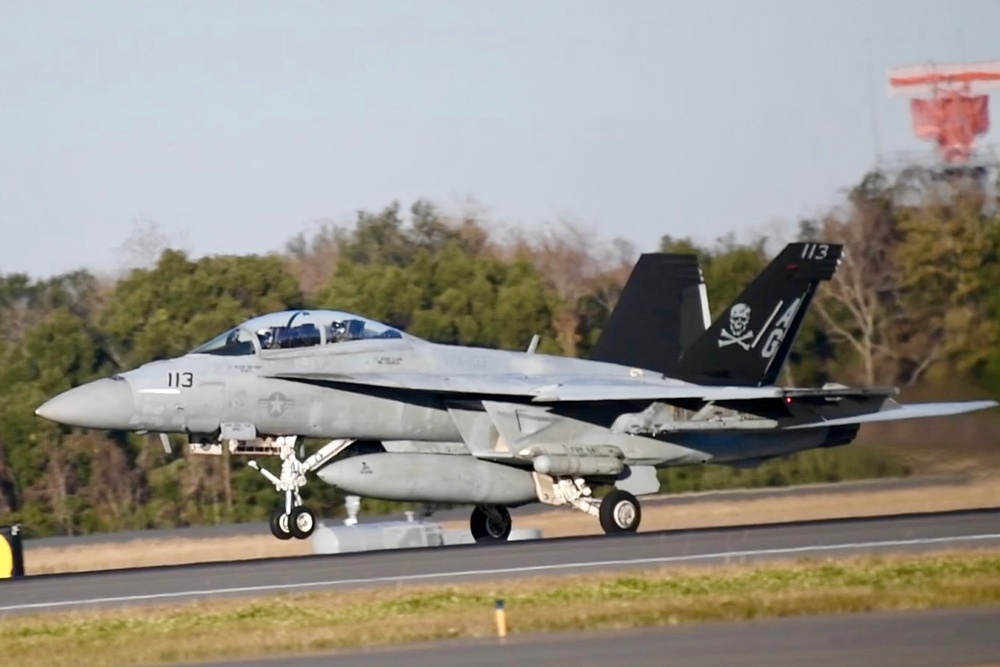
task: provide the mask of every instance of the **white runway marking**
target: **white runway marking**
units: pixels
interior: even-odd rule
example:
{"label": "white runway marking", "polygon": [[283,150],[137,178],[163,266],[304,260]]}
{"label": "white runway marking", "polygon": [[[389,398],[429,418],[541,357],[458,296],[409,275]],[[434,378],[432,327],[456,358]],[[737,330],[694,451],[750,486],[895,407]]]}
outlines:
{"label": "white runway marking", "polygon": [[0,606],[0,612],[61,608],[83,605],[206,597],[231,594],[247,594],[302,590],[314,588],[330,588],[343,585],[396,583],[518,573],[519,574],[615,566],[668,564],[688,561],[719,560],[757,556],[775,556],[858,549],[884,548],[981,541],[1000,540],[1000,533],[990,534],[851,543],[753,550],[743,550],[673,556],[597,561],[588,561],[543,565],[432,573],[331,580],[290,584],[277,584],[119,596]]}

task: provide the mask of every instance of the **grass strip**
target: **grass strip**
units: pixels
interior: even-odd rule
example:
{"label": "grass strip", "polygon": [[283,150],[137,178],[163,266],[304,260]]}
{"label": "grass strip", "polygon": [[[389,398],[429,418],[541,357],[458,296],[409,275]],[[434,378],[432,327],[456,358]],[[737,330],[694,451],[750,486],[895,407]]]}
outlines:
{"label": "grass strip", "polygon": [[810,614],[934,608],[1000,604],[1000,549],[916,555],[869,556],[835,560],[819,559],[711,568],[656,569],[626,573],[539,577],[493,582],[302,594],[136,608],[10,617],[0,623],[0,653],[5,667],[131,665],[150,665],[218,659],[235,659],[417,641],[495,635],[493,601],[504,598],[510,633],[579,629],[607,629]]}

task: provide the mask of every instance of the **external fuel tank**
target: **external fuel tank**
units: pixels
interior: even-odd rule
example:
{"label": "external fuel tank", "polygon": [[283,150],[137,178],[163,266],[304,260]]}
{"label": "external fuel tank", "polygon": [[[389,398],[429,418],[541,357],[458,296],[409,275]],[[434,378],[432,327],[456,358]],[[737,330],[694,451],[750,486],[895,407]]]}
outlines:
{"label": "external fuel tank", "polygon": [[534,480],[529,470],[481,460],[465,455],[406,453],[376,453],[349,457],[335,462],[321,469],[317,474],[323,481],[350,493],[365,497],[397,501],[478,504],[517,505],[537,500]]}

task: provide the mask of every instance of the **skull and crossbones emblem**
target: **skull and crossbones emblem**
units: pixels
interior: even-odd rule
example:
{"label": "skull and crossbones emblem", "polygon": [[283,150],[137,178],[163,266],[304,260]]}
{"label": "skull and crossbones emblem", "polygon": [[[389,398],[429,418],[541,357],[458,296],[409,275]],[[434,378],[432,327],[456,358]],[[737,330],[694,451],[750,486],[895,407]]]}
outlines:
{"label": "skull and crossbones emblem", "polygon": [[748,305],[741,303],[737,303],[730,309],[729,318],[729,330],[723,329],[718,344],[720,348],[729,346],[733,344],[737,344],[745,350],[749,350],[753,336],[753,331],[748,329],[750,319],[751,309]]}

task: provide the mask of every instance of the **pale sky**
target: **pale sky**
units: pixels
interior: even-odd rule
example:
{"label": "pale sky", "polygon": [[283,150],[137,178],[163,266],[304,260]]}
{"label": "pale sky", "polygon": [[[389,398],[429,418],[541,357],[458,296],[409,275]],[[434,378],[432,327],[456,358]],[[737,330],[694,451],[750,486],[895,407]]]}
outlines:
{"label": "pale sky", "polygon": [[319,219],[350,221],[355,211],[428,197],[449,211],[471,197],[499,220],[532,226],[564,215],[608,236],[623,235],[643,250],[655,249],[663,233],[704,241],[822,212],[873,165],[876,144],[884,150],[932,150],[911,135],[907,100],[886,96],[886,70],[895,64],[1000,59],[1000,0],[617,0],[393,1],[121,0],[0,0],[0,273],[24,271],[40,277],[77,268],[110,270],[135,218],[153,219],[196,255],[269,252]]}

